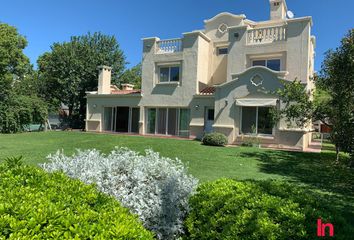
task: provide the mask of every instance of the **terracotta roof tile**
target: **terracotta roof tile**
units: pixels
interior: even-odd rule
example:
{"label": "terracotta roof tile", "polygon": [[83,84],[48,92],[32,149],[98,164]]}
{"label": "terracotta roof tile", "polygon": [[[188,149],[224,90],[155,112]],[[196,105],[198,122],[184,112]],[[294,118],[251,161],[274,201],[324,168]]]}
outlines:
{"label": "terracotta roof tile", "polygon": [[214,94],[215,90],[215,87],[207,87],[202,90],[200,92],[201,95],[210,95]]}
{"label": "terracotta roof tile", "polygon": [[125,95],[128,94],[140,94],[141,92],[141,90],[139,89],[135,89],[137,90],[111,90],[111,94]]}

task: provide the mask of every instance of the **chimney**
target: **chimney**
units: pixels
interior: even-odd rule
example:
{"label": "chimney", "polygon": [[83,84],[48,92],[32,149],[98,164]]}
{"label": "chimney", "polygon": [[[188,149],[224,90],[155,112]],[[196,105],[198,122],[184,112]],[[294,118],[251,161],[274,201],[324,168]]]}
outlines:
{"label": "chimney", "polygon": [[112,68],[108,66],[103,66],[103,65],[98,67],[99,72],[98,83],[98,94],[110,94],[111,92],[110,88],[111,84],[111,70]]}
{"label": "chimney", "polygon": [[270,2],[270,18],[271,20],[275,20],[286,19],[287,9],[286,1],[284,0],[269,0]]}
{"label": "chimney", "polygon": [[135,85],[129,84],[121,84],[122,88],[122,90],[133,90],[134,86]]}

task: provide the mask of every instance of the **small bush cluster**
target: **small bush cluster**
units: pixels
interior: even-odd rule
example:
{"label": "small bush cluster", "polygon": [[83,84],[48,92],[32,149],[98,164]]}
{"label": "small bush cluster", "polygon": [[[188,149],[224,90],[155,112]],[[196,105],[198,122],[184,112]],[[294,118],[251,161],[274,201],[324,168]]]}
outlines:
{"label": "small bush cluster", "polygon": [[225,146],[227,143],[227,139],[225,135],[221,133],[220,133],[212,132],[214,133],[209,133],[205,134],[203,138],[202,137],[202,142],[204,145],[215,146]]}
{"label": "small bush cluster", "polygon": [[130,213],[128,209],[122,207],[114,198],[100,192],[93,186],[85,184],[77,180],[70,179],[62,173],[56,173],[50,174],[38,168],[23,165],[19,164],[18,159],[7,159],[5,164],[0,164],[0,239],[153,239],[153,234],[144,228],[138,218]]}
{"label": "small bush cluster", "polygon": [[334,223],[336,230],[336,237],[347,239],[343,236],[348,236],[353,234],[353,228],[347,223],[343,217],[337,215],[334,209],[329,204],[322,201],[310,191],[306,191],[294,185],[276,181],[243,181],[241,182],[229,179],[221,179],[214,182],[206,183],[200,186],[197,193],[191,198],[190,203],[191,211],[186,221],[187,235],[187,239],[250,239],[254,240],[259,239],[316,239],[316,227],[317,219],[321,217],[324,222],[329,222]]}
{"label": "small bush cluster", "polygon": [[49,163],[43,164],[42,167],[49,172],[58,171],[62,171],[72,178],[77,178],[88,184],[95,183],[100,191],[116,197],[124,206],[129,208],[133,213],[137,214],[147,228],[154,231],[159,239],[174,239],[183,233],[183,222],[189,209],[188,201],[191,194],[195,191],[197,184],[197,180],[186,173],[186,169],[180,160],[161,157],[156,153],[151,150],[147,150],[145,156],[124,148],[117,148],[106,156],[95,150],[79,151],[72,156],[66,156],[61,151],[48,157]]}

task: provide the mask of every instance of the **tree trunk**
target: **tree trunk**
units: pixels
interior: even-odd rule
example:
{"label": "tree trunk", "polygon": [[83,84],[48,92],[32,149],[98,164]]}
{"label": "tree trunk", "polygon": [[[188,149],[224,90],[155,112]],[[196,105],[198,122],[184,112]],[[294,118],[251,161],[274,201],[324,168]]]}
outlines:
{"label": "tree trunk", "polygon": [[339,147],[336,143],[335,147],[336,151],[336,161],[338,164],[339,160]]}

